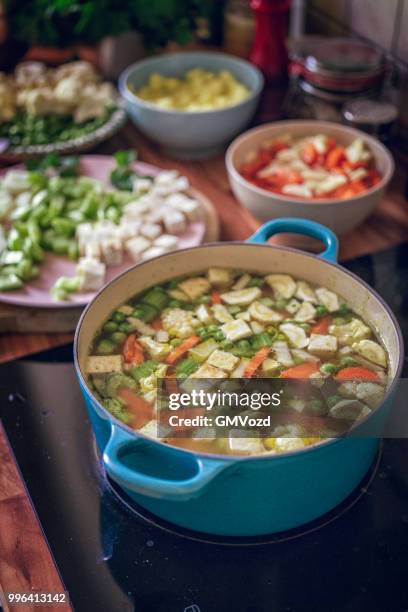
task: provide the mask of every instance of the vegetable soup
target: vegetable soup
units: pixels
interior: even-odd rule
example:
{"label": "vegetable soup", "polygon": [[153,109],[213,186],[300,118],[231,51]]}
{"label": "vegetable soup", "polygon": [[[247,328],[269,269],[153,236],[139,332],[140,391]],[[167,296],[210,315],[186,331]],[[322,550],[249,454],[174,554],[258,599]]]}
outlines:
{"label": "vegetable soup", "polygon": [[135,296],[112,312],[94,338],[87,361],[86,371],[89,385],[104,407],[114,416],[130,427],[153,438],[158,436],[156,407],[157,379],[171,380],[177,385],[188,379],[221,379],[276,378],[295,381],[310,381],[316,388],[325,381],[336,383],[336,392],[325,400],[300,397],[289,400],[288,408],[303,418],[296,423],[287,422],[272,430],[269,437],[238,437],[233,435],[218,437],[210,430],[185,438],[167,436],[160,441],[194,450],[213,453],[240,454],[276,453],[301,449],[330,435],[307,426],[309,416],[324,416],[334,423],[340,420],[351,426],[369,414],[381,402],[387,383],[388,358],[385,350],[373,331],[336,293],[321,286],[315,286],[286,274],[271,274],[263,275],[235,269],[211,268],[203,272],[174,279],[151,288]]}

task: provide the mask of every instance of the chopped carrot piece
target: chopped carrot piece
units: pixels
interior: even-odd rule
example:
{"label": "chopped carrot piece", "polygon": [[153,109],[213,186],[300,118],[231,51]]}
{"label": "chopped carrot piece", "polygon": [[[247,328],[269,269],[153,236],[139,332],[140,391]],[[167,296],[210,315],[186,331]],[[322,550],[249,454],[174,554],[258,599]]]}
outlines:
{"label": "chopped carrot piece", "polygon": [[300,153],[300,155],[303,161],[307,164],[311,166],[312,165],[316,162],[318,157],[318,153],[315,147],[312,143],[308,142],[303,148]]}
{"label": "chopped carrot piece", "polygon": [[200,342],[200,338],[197,336],[191,336],[183,341],[183,342],[167,355],[166,362],[169,365],[173,365],[178,359],[190,349],[194,347],[198,343]]}
{"label": "chopped carrot piece", "polygon": [[357,180],[350,183],[350,189],[352,190],[354,195],[357,195],[366,191],[367,189],[363,182],[361,180]]}
{"label": "chopped carrot piece", "polygon": [[306,362],[301,364],[291,367],[281,372],[281,378],[292,379],[307,379],[313,374],[319,371],[319,365],[315,363],[310,362]]}
{"label": "chopped carrot piece", "polygon": [[213,305],[217,304],[221,304],[222,302],[220,294],[216,291],[212,291],[211,298],[212,303]]}
{"label": "chopped carrot piece", "polygon": [[337,146],[336,140],[335,139],[331,137],[327,137],[326,140],[326,144],[328,152],[329,151],[333,149]]}
{"label": "chopped carrot piece", "polygon": [[327,315],[318,320],[316,324],[312,326],[311,331],[311,333],[315,334],[326,335],[328,334],[329,327],[333,318],[329,315]]}
{"label": "chopped carrot piece", "polygon": [[327,156],[326,163],[326,167],[329,169],[333,169],[341,166],[341,162],[345,159],[345,153],[344,148],[340,147],[336,147],[329,152]]}
{"label": "chopped carrot piece", "polygon": [[163,329],[163,327],[162,322],[160,318],[158,318],[154,320],[149,324],[153,327],[154,330],[159,331]]}
{"label": "chopped carrot piece", "polygon": [[133,418],[132,421],[132,427],[137,428],[137,429],[143,426],[148,422],[154,418],[154,408],[153,406],[130,389],[124,387],[119,389],[117,394],[119,398],[125,402],[127,407]]}
{"label": "chopped carrot piece", "polygon": [[248,364],[244,372],[244,377],[249,378],[253,377],[257,370],[263,362],[267,357],[271,349],[270,347],[264,347],[257,351],[257,352]]}
{"label": "chopped carrot piece", "polygon": [[123,356],[126,363],[139,364],[144,361],[144,355],[143,350],[139,343],[136,340],[136,335],[131,333],[126,340],[123,349]]}
{"label": "chopped carrot piece", "polygon": [[363,367],[358,366],[354,367],[350,367],[344,368],[337,373],[335,377],[336,381],[342,381],[363,380],[367,381],[378,382],[379,378],[377,374],[373,371]]}

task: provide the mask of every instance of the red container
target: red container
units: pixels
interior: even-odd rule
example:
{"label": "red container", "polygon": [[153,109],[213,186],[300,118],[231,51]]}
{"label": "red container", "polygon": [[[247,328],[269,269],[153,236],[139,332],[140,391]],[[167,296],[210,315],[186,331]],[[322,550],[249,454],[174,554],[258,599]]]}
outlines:
{"label": "red container", "polygon": [[287,77],[288,57],[286,43],[289,9],[291,4],[290,0],[250,0],[250,6],[255,15],[255,33],[253,45],[249,57],[250,61],[260,69],[269,81],[278,82],[283,80]]}

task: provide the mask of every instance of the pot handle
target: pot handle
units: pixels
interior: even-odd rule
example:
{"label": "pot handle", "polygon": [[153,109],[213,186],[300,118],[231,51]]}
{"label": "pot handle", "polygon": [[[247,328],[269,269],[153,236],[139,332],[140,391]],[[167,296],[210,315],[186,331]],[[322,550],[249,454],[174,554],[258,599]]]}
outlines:
{"label": "pot handle", "polygon": [[279,233],[292,233],[301,234],[315,238],[323,242],[326,248],[318,257],[330,262],[337,263],[338,247],[338,240],[336,236],[330,229],[323,225],[310,220],[293,218],[280,218],[268,222],[261,226],[247,241],[250,243],[262,244],[267,242],[270,237]]}
{"label": "pot handle", "polygon": [[117,484],[136,493],[150,497],[176,501],[182,501],[198,496],[203,488],[207,484],[230,464],[228,461],[218,461],[214,459],[202,459],[189,454],[184,454],[186,467],[190,462],[196,469],[196,473],[191,477],[180,480],[165,479],[149,475],[128,466],[122,460],[124,454],[142,452],[146,445],[154,449],[154,443],[142,438],[138,438],[112,423],[110,437],[103,454],[103,462],[107,473]]}

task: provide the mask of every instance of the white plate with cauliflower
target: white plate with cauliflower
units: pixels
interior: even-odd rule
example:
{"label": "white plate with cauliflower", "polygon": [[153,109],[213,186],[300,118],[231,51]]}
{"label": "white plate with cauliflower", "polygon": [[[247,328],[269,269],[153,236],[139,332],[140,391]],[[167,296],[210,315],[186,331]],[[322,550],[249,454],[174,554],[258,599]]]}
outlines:
{"label": "white plate with cauliflower", "polygon": [[133,192],[116,190],[111,186],[109,177],[116,164],[110,156],[92,155],[80,157],[79,176],[66,178],[57,175],[51,176],[25,170],[21,167],[15,167],[3,172],[0,178],[0,301],[21,306],[50,307],[85,306],[101,287],[134,264],[174,250],[198,245],[205,239],[206,227],[203,205],[204,196],[190,187],[188,179],[174,171],[163,171],[146,163],[136,162],[132,165],[138,174],[133,183]]}

